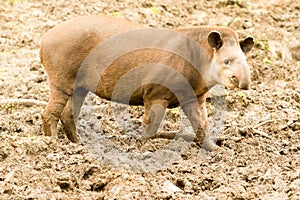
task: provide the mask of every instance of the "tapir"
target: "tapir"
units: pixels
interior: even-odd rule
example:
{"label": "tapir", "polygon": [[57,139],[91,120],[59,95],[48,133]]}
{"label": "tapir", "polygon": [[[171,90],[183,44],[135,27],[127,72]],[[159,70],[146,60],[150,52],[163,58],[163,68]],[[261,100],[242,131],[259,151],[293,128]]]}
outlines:
{"label": "tapir", "polygon": [[145,109],[143,119],[144,132],[141,138],[151,138],[156,134],[165,113],[166,108],[172,108],[180,106],[190,121],[198,141],[205,149],[210,150],[219,147],[215,144],[220,138],[212,137],[208,132],[208,117],[205,103],[210,89],[214,86],[220,84],[230,89],[236,88],[249,89],[250,83],[250,68],[245,54],[250,51],[254,44],[254,39],[250,36],[239,40],[237,33],[229,27],[213,26],[201,26],[185,28],[169,29],[151,28],[122,19],[106,16],[98,15],[79,17],[62,23],[49,30],[42,38],[40,50],[40,58],[47,74],[50,91],[49,102],[42,114],[43,128],[46,136],[57,137],[57,124],[60,119],[67,137],[73,142],[78,142],[76,123],[81,107],[88,92],[92,92],[101,98],[130,105],[142,105]]}

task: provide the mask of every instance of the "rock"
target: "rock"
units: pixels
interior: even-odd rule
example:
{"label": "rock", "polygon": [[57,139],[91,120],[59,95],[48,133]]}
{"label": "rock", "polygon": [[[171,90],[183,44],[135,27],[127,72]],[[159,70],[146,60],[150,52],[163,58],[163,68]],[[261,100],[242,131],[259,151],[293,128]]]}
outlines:
{"label": "rock", "polygon": [[168,193],[168,194],[181,193],[184,191],[178,187],[168,180],[166,181],[165,181],[162,187],[162,190]]}

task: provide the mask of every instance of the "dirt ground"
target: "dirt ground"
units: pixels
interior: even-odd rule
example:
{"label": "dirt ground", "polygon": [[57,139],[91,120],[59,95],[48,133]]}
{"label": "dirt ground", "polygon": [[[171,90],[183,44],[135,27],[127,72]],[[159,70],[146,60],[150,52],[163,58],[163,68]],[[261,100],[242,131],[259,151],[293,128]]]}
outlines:
{"label": "dirt ground", "polygon": [[[240,0],[181,0],[177,1],[93,0],[55,0],[47,1],[25,0],[2,0],[0,6],[0,103],[0,199],[175,199],[300,199],[300,26],[300,4],[298,0],[256,0],[252,1]],[[82,15],[90,15],[101,13],[127,19],[154,27],[163,27],[167,28],[203,25],[221,25],[233,27],[241,37],[252,35],[255,39],[254,49],[247,55],[252,73],[252,82],[251,89],[247,91],[234,90],[226,92],[226,113],[221,133],[227,138],[220,145],[221,149],[206,153],[197,143],[179,138],[173,140],[153,139],[142,145],[136,139],[141,130],[140,124],[143,108],[112,104],[89,95],[77,126],[82,142],[78,144],[71,143],[62,135],[55,141],[43,135],[40,115],[48,99],[49,91],[47,83],[47,77],[39,60],[39,46],[42,35],[48,30],[60,22]],[[179,109],[169,109],[161,129],[168,131],[190,132],[191,128]],[[129,109],[130,115],[116,115],[116,111]]]}

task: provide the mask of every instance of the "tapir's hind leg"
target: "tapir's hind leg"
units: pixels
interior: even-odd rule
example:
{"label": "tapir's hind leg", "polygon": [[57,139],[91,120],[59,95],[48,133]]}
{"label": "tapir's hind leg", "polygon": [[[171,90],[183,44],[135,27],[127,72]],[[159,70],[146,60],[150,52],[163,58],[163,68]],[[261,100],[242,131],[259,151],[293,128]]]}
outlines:
{"label": "tapir's hind leg", "polygon": [[64,130],[68,138],[69,139],[73,142],[78,142],[79,140],[76,129],[76,123],[78,119],[80,113],[80,109],[88,92],[86,89],[82,88],[79,88],[75,89],[72,95],[69,99],[62,113],[61,118],[60,118],[63,124]]}
{"label": "tapir's hind leg", "polygon": [[62,112],[70,96],[66,91],[60,90],[55,86],[54,85],[50,85],[50,95],[48,104],[42,114],[43,126],[44,132],[46,136],[57,137],[57,132],[58,132],[57,128],[57,124],[60,118]]}

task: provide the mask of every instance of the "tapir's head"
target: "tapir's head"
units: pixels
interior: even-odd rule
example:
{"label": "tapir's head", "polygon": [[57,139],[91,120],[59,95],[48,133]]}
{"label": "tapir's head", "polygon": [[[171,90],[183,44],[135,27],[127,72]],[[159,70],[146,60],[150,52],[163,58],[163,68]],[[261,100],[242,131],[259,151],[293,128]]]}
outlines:
{"label": "tapir's head", "polygon": [[246,58],[245,54],[250,51],[254,44],[253,38],[251,36],[241,40],[238,40],[237,34],[229,29],[227,34],[216,31],[211,31],[208,36],[208,42],[211,48],[213,48],[213,58],[211,66],[211,73],[214,80],[218,83],[223,85],[227,88],[232,89],[234,88],[249,89],[250,81],[250,69],[248,64]]}

